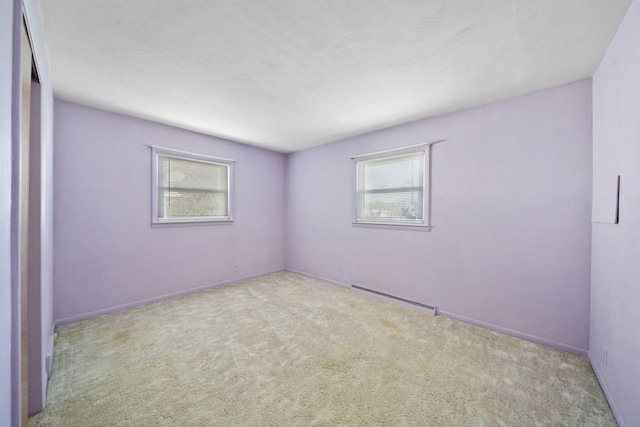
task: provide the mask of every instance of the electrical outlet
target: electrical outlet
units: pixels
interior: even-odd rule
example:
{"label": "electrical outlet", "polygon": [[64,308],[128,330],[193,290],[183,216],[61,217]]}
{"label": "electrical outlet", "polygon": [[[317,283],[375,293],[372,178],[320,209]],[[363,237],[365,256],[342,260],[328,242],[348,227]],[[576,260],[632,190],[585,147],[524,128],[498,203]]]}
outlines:
{"label": "electrical outlet", "polygon": [[340,267],[338,269],[338,273],[341,277],[343,274],[343,269],[344,268]]}
{"label": "electrical outlet", "polygon": [[239,264],[234,264],[234,267],[233,265],[234,272],[239,272]]}
{"label": "electrical outlet", "polygon": [[608,365],[608,351],[606,347],[604,345],[602,351],[603,362],[605,366]]}

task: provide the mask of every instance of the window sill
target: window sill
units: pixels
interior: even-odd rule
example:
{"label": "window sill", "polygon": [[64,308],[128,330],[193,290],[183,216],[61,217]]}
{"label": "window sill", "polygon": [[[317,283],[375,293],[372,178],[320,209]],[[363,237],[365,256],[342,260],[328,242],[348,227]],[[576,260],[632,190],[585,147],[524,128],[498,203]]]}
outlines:
{"label": "window sill", "polygon": [[406,223],[408,224],[392,223],[368,222],[354,222],[351,224],[355,227],[369,228],[390,229],[410,231],[430,232],[431,226],[424,224],[414,224]]}
{"label": "window sill", "polygon": [[200,221],[178,221],[156,222],[152,222],[150,227],[154,228],[177,227],[184,226],[194,226],[217,225],[232,225],[234,221],[232,220],[202,220]]}

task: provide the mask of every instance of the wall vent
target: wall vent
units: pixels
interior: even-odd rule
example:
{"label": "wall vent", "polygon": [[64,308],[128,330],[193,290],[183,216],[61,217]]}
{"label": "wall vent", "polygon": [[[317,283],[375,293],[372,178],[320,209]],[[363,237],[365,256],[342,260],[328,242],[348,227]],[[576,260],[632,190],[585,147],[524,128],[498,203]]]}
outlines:
{"label": "wall vent", "polygon": [[410,308],[415,309],[429,315],[436,316],[436,308],[437,307],[409,300],[388,294],[377,291],[354,285],[351,285],[351,288],[355,291],[364,294],[376,297],[380,299],[390,299],[391,301],[403,306]]}

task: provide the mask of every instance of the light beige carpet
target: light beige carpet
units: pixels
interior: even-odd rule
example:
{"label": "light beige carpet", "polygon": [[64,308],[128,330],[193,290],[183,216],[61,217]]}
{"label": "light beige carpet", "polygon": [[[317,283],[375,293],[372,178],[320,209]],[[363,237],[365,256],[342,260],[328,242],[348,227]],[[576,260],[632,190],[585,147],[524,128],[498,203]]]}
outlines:
{"label": "light beige carpet", "polygon": [[442,317],[431,317],[315,280],[286,272],[281,272],[60,327],[48,392],[49,404],[46,410],[30,419],[30,426],[142,426],[165,425],[196,426],[356,426],[360,425],[423,426],[613,426],[617,425],[588,363],[584,358]]}

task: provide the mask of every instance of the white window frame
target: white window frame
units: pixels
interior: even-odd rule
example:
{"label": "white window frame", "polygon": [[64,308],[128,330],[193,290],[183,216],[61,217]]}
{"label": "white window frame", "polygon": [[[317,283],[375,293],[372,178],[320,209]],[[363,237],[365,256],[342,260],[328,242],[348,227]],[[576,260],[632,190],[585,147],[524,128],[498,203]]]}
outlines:
{"label": "white window frame", "polygon": [[[229,224],[233,223],[233,215],[234,171],[236,160],[221,158],[163,147],[151,146],[152,156],[152,225],[185,224]],[[169,218],[160,218],[158,215],[159,161],[159,156],[163,156],[183,160],[219,165],[227,167],[227,179],[228,215],[223,217],[191,217]]]}
{"label": "white window frame", "polygon": [[[353,221],[353,226],[366,227],[400,229],[426,231],[430,231],[430,155],[432,143],[424,143],[415,145],[359,155],[351,157],[354,167],[355,183]],[[369,219],[362,219],[358,217],[360,211],[359,207],[363,200],[360,193],[360,180],[359,167],[360,163],[373,160],[378,160],[403,156],[417,153],[421,153],[423,157],[423,181],[422,185],[423,197],[423,208],[422,206],[423,217],[421,220],[389,221],[377,221]]]}

